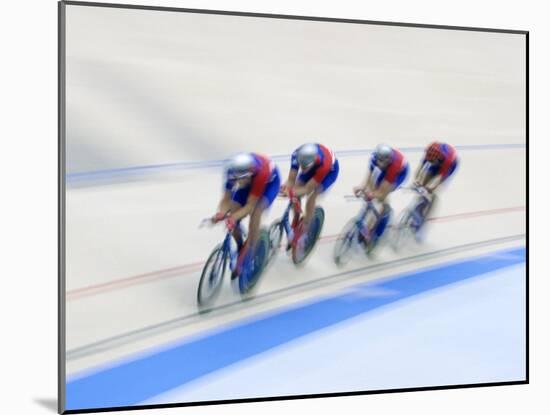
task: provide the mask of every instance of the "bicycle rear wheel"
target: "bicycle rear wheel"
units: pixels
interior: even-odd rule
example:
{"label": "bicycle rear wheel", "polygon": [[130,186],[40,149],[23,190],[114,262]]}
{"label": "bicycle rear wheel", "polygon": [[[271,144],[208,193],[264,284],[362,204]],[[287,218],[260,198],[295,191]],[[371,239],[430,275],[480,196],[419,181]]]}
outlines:
{"label": "bicycle rear wheel", "polygon": [[222,245],[220,243],[212,252],[208,258],[203,268],[201,275],[197,292],[197,302],[200,307],[206,306],[212,303],[219,293],[221,288],[224,275],[227,268],[227,256],[223,249]]}
{"label": "bicycle rear wheel", "polygon": [[239,276],[239,289],[242,295],[247,295],[253,290],[259,280],[264,269],[269,259],[270,245],[269,233],[264,228],[260,232],[260,236],[256,245],[252,260],[252,264],[243,264],[242,270]]}
{"label": "bicycle rear wheel", "polygon": [[292,258],[293,262],[297,265],[303,262],[310,254],[315,246],[317,242],[322,229],[324,223],[325,215],[324,211],[322,207],[315,207],[314,214],[308,230],[307,242],[306,246],[301,249],[298,244],[294,244],[292,248]]}

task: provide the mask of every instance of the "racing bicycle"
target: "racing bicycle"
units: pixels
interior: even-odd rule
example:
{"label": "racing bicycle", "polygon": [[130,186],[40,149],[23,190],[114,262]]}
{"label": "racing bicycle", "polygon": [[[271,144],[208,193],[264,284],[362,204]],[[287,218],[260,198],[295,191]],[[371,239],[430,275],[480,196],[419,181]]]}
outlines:
{"label": "racing bicycle", "polygon": [[[300,232],[303,222],[301,202],[299,198],[290,198],[288,205],[281,218],[273,222],[269,228],[269,238],[270,244],[269,261],[272,261],[280,249],[283,235],[286,235],[287,245],[287,250],[291,250],[291,255],[293,263],[297,265],[302,263],[310,254],[318,241],[324,222],[325,214],[323,208],[319,206],[315,207],[313,217],[310,223],[307,234],[304,239],[301,234],[296,237],[296,232]],[[291,210],[294,213],[292,223],[289,218]]]}
{"label": "racing bicycle", "polygon": [[404,189],[412,191],[416,193],[415,197],[408,207],[401,213],[400,218],[393,230],[392,245],[393,249],[397,251],[403,248],[407,243],[413,239],[419,242],[421,230],[426,221],[426,215],[433,205],[434,197],[428,190],[421,186],[404,187]]}
{"label": "racing bicycle", "polygon": [[[236,244],[232,236],[232,231],[228,228],[222,242],[215,247],[205,263],[201,275],[197,292],[197,302],[200,307],[211,305],[219,293],[226,270],[230,270],[232,274],[232,280],[237,278],[238,284],[238,290],[242,296],[247,296],[251,292],[258,282],[267,262],[269,251],[269,236],[267,230],[261,229],[260,234],[253,253],[247,253],[241,265],[237,270],[237,261],[239,254]],[[212,223],[211,218],[206,218],[201,223],[201,227]]]}
{"label": "racing bicycle", "polygon": [[[362,199],[364,203],[359,213],[347,223],[337,238],[334,250],[334,260],[337,265],[343,265],[348,262],[355,247],[362,247],[365,254],[370,255],[376,246],[384,232],[390,220],[392,212],[390,209],[380,214],[374,206],[372,199],[368,198],[364,192],[360,192],[353,197]],[[375,220],[371,230],[367,225],[367,216],[374,215]]]}

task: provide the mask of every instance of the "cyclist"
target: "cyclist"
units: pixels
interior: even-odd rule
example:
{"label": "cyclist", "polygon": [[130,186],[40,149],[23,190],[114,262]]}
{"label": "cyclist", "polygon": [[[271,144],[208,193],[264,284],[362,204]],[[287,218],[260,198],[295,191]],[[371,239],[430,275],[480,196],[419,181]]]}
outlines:
{"label": "cyclist", "polygon": [[388,195],[395,190],[403,183],[407,176],[409,168],[407,160],[400,151],[385,144],[379,144],[371,156],[367,177],[366,179],[360,186],[354,187],[353,191],[358,196],[362,193],[367,201],[372,200],[374,207],[379,215],[380,219],[377,225],[373,214],[367,220],[366,230],[370,232],[376,224],[376,234],[379,238],[384,231],[389,220],[391,208],[387,200]]}
{"label": "cyclist", "polygon": [[339,172],[339,163],[332,151],[322,144],[312,143],[308,143],[300,146],[292,153],[291,160],[291,166],[287,180],[280,190],[291,198],[299,198],[303,196],[307,196],[307,200],[302,224],[294,235],[289,235],[289,239],[295,242],[299,241],[305,244],[305,237],[307,234],[307,230],[312,219],[318,196],[328,190],[337,179]]}
{"label": "cyclist", "polygon": [[420,163],[415,175],[414,184],[416,187],[425,189],[428,194],[424,193],[429,202],[422,211],[424,219],[433,207],[435,200],[435,190],[454,173],[458,164],[458,158],[456,150],[452,145],[436,141],[431,143],[426,147],[424,156]]}
{"label": "cyclist", "polygon": [[[225,220],[228,227],[237,244],[239,255],[233,278],[237,276],[245,258],[250,257],[247,253],[254,252],[254,247],[259,237],[260,226],[262,213],[272,204],[280,189],[280,176],[278,168],[268,157],[255,153],[240,153],[230,159],[225,168],[225,183],[223,195],[218,207],[218,212],[211,218],[214,223]],[[244,241],[244,234],[239,222],[249,215],[248,238]]]}

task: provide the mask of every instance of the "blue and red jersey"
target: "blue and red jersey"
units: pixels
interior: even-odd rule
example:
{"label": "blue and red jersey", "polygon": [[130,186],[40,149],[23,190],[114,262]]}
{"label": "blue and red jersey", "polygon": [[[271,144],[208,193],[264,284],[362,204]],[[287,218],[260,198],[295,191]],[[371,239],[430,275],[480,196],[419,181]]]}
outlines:
{"label": "blue and red jersey", "polygon": [[[307,176],[313,179],[320,185],[333,169],[337,161],[332,151],[322,144],[315,144],[317,147],[317,155],[313,165],[310,170],[307,171]],[[292,153],[291,160],[291,169],[299,170],[298,155],[299,148]]]}
{"label": "blue and red jersey", "polygon": [[421,163],[423,167],[428,169],[429,173],[435,176],[440,175],[443,180],[449,177],[453,173],[456,168],[458,161],[457,151],[452,145],[444,143],[437,143],[436,145],[438,146],[440,151],[443,156],[443,160],[436,163],[428,161],[425,155]]}
{"label": "blue and red jersey", "polygon": [[376,163],[376,155],[373,153],[370,160],[369,169],[374,176],[374,182],[377,188],[383,180],[385,180],[397,187],[403,181],[407,174],[408,170],[408,163],[405,157],[399,150],[392,148],[391,161],[384,169],[380,168]]}
{"label": "blue and red jersey", "polygon": [[[276,178],[276,169],[274,163],[266,156],[255,153],[250,153],[254,159],[254,165],[252,173],[251,182],[249,186],[250,190],[249,194],[259,198],[263,195],[267,185]],[[225,189],[230,191],[235,189],[234,188],[236,181],[235,179],[231,179],[228,174],[226,174]]]}

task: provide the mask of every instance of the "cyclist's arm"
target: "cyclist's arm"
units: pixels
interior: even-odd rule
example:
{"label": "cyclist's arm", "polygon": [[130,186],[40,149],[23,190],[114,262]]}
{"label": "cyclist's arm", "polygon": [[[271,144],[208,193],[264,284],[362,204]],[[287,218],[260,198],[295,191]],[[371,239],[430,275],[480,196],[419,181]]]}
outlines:
{"label": "cyclist's arm", "polygon": [[298,173],[298,169],[292,168],[291,166],[291,169],[290,169],[287,181],[285,184],[286,187],[294,187],[296,182],[296,180]]}
{"label": "cyclist's arm", "polygon": [[231,192],[232,191],[226,190],[225,191],[221,200],[218,206],[218,211],[221,212],[228,212],[230,208]]}
{"label": "cyclist's arm", "polygon": [[369,170],[366,180],[362,186],[364,192],[368,192],[373,190],[374,188],[374,182],[373,184],[374,179],[373,177],[372,170]]}
{"label": "cyclist's arm", "polygon": [[294,187],[296,183],[296,179],[298,174],[299,169],[298,158],[298,149],[297,149],[291,154],[290,169],[287,181],[283,186],[283,188]]}
{"label": "cyclist's arm", "polygon": [[435,177],[425,185],[426,190],[430,191],[428,192],[433,192],[441,183],[443,180],[443,175],[439,174]]}
{"label": "cyclist's arm", "polygon": [[294,190],[295,195],[299,197],[305,195],[306,195],[312,192],[316,189],[319,184],[314,179],[310,179],[305,185],[301,186],[296,186]]}
{"label": "cyclist's arm", "polygon": [[386,180],[382,180],[382,182],[378,188],[373,190],[372,192],[373,194],[373,198],[383,201],[386,197],[391,191],[393,187],[393,184]]}
{"label": "cyclist's arm", "polygon": [[421,186],[425,186],[432,176],[432,174],[429,169],[429,165],[428,162],[424,161],[420,164],[414,179],[415,183],[417,183]]}
{"label": "cyclist's arm", "polygon": [[360,185],[354,188],[354,192],[357,192],[359,190],[365,193],[369,192],[369,190],[373,188],[373,171],[375,167],[374,157],[371,157],[368,168],[367,169],[367,173],[366,180],[362,181]]}
{"label": "cyclist's arm", "polygon": [[416,170],[415,175],[414,181],[420,183],[421,183],[421,173],[424,163],[425,162],[421,162]]}
{"label": "cyclist's arm", "polygon": [[242,207],[231,213],[231,217],[236,221],[238,221],[244,218],[248,215],[252,213],[259,199],[260,198],[251,194],[250,194],[247,200],[247,203]]}

